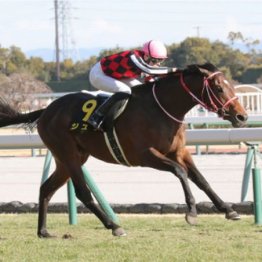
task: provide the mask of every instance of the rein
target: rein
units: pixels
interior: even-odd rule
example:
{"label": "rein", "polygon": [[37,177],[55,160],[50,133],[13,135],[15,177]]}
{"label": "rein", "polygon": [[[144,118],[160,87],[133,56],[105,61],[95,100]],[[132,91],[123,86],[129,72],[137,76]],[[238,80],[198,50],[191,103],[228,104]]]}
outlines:
{"label": "rein", "polygon": [[[218,74],[222,74],[222,72],[218,71],[219,72],[215,72],[207,77],[204,78],[202,93],[201,98],[202,96],[202,100],[201,100],[195,95],[194,95],[186,84],[183,78],[183,74],[181,72],[180,75],[180,82],[185,91],[196,101],[202,106],[206,109],[212,112],[216,113],[221,117],[225,116],[225,110],[228,105],[238,98],[239,97],[235,96],[231,98],[223,104],[219,99],[214,93],[211,88],[209,84],[209,80],[213,77]],[[181,120],[180,120],[170,114],[161,104],[156,95],[155,88],[156,84],[154,83],[152,90],[154,98],[156,102],[163,112],[170,118],[174,121],[182,124],[186,122]],[[204,91],[206,91],[211,106],[209,106],[205,103],[203,98],[204,94]],[[214,101],[215,100],[219,105],[220,103],[221,107],[217,107]]]}
{"label": "rein", "polygon": [[185,122],[183,121],[182,121],[176,118],[169,113],[167,111],[161,104],[158,99],[156,95],[155,90],[156,83],[155,82],[152,89],[153,95],[155,100],[158,105],[166,115],[174,121],[182,124],[183,123]]}

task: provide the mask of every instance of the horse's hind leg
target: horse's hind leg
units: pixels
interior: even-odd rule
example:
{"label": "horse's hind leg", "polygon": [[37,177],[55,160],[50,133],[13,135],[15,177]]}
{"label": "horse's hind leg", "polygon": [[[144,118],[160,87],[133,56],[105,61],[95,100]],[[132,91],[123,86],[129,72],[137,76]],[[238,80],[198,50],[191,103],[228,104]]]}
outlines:
{"label": "horse's hind leg", "polygon": [[118,225],[116,224],[110,219],[108,217],[102,210],[98,205],[96,205],[93,199],[90,191],[88,188],[84,179],[82,170],[80,165],[79,167],[73,164],[68,163],[67,168],[69,168],[72,180],[74,185],[77,198],[92,212],[94,213],[107,229],[112,229],[112,234],[115,236],[122,236],[126,235],[125,231]]}
{"label": "horse's hind leg", "polygon": [[54,237],[48,233],[46,226],[48,204],[51,198],[57,190],[58,189],[65,184],[68,179],[68,176],[66,176],[66,173],[62,172],[57,168],[49,178],[41,185],[40,189],[39,202],[38,223],[38,228],[37,233],[39,237],[47,238],[50,237]]}
{"label": "horse's hind leg", "polygon": [[188,153],[184,159],[188,169],[188,175],[189,179],[193,181],[201,190],[203,190],[212,201],[219,211],[224,212],[225,212],[226,216],[227,219],[236,220],[240,219],[240,217],[237,212],[233,210],[231,206],[227,203],[226,203],[216,194],[207,181],[197,168],[195,165],[191,156],[188,151]]}

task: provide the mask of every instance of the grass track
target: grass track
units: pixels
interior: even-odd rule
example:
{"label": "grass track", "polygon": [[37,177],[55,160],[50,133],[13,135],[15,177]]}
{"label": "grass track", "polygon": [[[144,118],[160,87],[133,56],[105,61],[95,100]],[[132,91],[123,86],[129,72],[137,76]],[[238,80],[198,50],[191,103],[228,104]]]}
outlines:
{"label": "grass track", "polygon": [[[127,237],[119,238],[113,237],[110,231],[106,230],[94,216],[86,214],[78,215],[78,225],[72,226],[68,225],[68,216],[64,214],[49,214],[48,219],[49,232],[58,236],[54,239],[40,239],[36,237],[37,214],[22,214],[16,215],[0,214],[0,261],[11,262],[17,261],[34,262],[42,261],[49,262],[66,261],[111,262],[140,262],[144,262],[203,261],[246,261],[262,261],[262,227],[254,225],[254,217],[245,215],[240,222],[226,221],[223,216],[199,216],[199,225],[192,227],[186,224],[183,216],[173,215],[148,215],[142,216],[124,215],[120,216],[121,223],[128,233]],[[73,238],[65,239],[61,238],[66,233],[71,234]]]}

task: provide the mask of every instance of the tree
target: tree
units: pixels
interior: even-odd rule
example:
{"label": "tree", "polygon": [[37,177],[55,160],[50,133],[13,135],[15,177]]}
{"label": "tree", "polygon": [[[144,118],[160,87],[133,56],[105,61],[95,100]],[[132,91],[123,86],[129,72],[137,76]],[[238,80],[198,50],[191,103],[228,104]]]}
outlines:
{"label": "tree", "polygon": [[48,79],[46,79],[46,75],[44,71],[45,67],[45,64],[42,58],[38,57],[32,57],[28,60],[27,61],[27,68],[30,73],[35,77],[40,80],[44,81],[48,81]]}
{"label": "tree", "polygon": [[255,64],[259,64],[259,61],[257,60],[258,56],[258,52],[257,52],[255,47],[260,44],[260,41],[258,39],[246,38],[243,36],[241,32],[230,32],[229,31],[228,38],[230,41],[232,46],[234,46],[236,42],[238,42],[242,43],[246,46],[247,52],[250,55],[251,63]]}
{"label": "tree", "polygon": [[76,62],[74,66],[75,72],[74,70],[75,75],[74,78],[77,79],[82,79],[87,80],[88,78],[88,73],[94,64],[97,63],[98,59],[96,56],[93,56],[88,59],[80,62],[81,61]]}
{"label": "tree", "polygon": [[7,63],[9,59],[9,49],[5,48],[0,48],[0,72],[4,74],[7,74]]}
{"label": "tree", "polygon": [[123,51],[123,48],[121,48],[117,46],[117,47],[110,49],[106,49],[102,50],[99,54],[98,59],[99,60],[103,57],[116,53],[120,53],[119,52]]}
{"label": "tree", "polygon": [[46,62],[45,65],[45,69],[43,69],[47,72],[48,72],[49,77],[49,81],[56,81],[57,77],[56,79],[56,63],[54,62]]}
{"label": "tree", "polygon": [[221,64],[222,64],[230,69],[231,74],[234,79],[239,80],[245,69],[249,64],[250,60],[250,58],[246,55],[242,53],[238,50],[232,50],[230,51],[228,50],[221,59],[220,65]]}
{"label": "tree", "polygon": [[231,33],[230,31],[227,38],[229,39],[229,40],[232,46],[233,46],[235,42],[239,40],[243,42],[244,42],[244,38],[241,32],[235,32],[231,31]]}
{"label": "tree", "polygon": [[209,40],[205,38],[194,37],[190,37],[188,38],[187,38],[176,48],[171,49],[171,52],[170,57],[176,66],[181,68],[185,68],[187,65],[192,64],[202,64],[207,62],[211,62],[212,63],[217,64],[218,60],[218,58],[215,52],[213,52],[213,48],[212,45]]}
{"label": "tree", "polygon": [[14,107],[20,110],[33,110],[42,106],[42,104],[35,100],[35,94],[40,93],[46,93],[51,92],[50,88],[46,84],[41,81],[36,80],[35,78],[28,74],[15,73],[9,76],[4,75],[0,75],[0,96],[5,99]]}
{"label": "tree", "polygon": [[10,74],[16,72],[20,72],[24,71],[24,70],[26,66],[26,58],[25,54],[21,51],[21,49],[15,46],[11,46],[10,48],[9,55],[9,59],[7,63],[10,65],[6,68],[9,68],[9,71],[6,73]]}

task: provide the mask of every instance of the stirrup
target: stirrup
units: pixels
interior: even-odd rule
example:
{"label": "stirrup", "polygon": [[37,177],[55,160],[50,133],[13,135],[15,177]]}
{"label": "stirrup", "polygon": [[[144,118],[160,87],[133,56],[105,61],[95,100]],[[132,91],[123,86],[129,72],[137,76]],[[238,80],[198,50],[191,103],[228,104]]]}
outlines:
{"label": "stirrup", "polygon": [[97,128],[95,129],[101,131],[103,132],[104,131],[103,127],[104,119],[102,119],[98,124]]}

